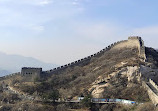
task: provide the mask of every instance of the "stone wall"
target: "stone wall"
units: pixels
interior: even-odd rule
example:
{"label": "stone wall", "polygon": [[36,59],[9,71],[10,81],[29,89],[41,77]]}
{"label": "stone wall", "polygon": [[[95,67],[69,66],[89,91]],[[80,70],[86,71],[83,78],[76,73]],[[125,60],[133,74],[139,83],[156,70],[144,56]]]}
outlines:
{"label": "stone wall", "polygon": [[22,74],[20,72],[16,72],[18,73],[15,73],[8,75],[0,77],[0,80],[2,80],[15,76],[19,75],[18,76]]}
{"label": "stone wall", "polygon": [[95,57],[99,57],[105,53],[105,52],[110,50],[116,46],[116,45],[124,43],[128,41],[129,40],[121,40],[123,41],[119,41],[114,43],[103,49],[96,53],[81,59],[70,63],[64,65],[50,70],[44,72],[49,73],[55,73],[59,71],[61,71],[69,67],[72,67],[80,65],[87,64],[91,59]]}
{"label": "stone wall", "polygon": [[114,51],[115,49],[118,50],[124,48],[132,48],[130,49],[134,48],[138,48],[139,47],[138,44],[139,46],[139,41],[136,39],[130,39],[123,41],[118,44],[117,44],[113,47]]}
{"label": "stone wall", "polygon": [[145,50],[144,41],[140,38],[139,37],[140,45],[140,53],[139,51],[140,55],[140,58],[145,62],[146,61],[146,57]]}
{"label": "stone wall", "polygon": [[158,92],[158,87],[156,83],[151,79],[149,79],[149,83],[152,84],[152,85]]}
{"label": "stone wall", "polygon": [[145,50],[144,41],[140,38],[142,37],[135,36],[131,36],[127,38],[129,39],[127,40],[115,45],[113,49],[129,48],[133,49],[131,48],[138,48],[139,54],[140,59],[144,62],[146,61],[146,57]]}
{"label": "stone wall", "polygon": [[139,49],[139,54],[144,56],[145,54],[145,48],[140,48],[141,46],[144,47],[144,44],[141,38],[142,37],[137,37],[138,36],[134,37],[129,37],[128,40],[124,40],[116,42],[103,49],[96,53],[86,57],[70,63],[66,64],[62,66],[60,66],[56,68],[46,71],[42,72],[47,75],[49,74],[56,73],[65,69],[69,67],[79,66],[80,65],[84,65],[88,64],[91,59],[95,57],[99,57],[105,53],[105,52],[110,50],[113,49],[120,48],[124,47],[131,48],[135,47]]}
{"label": "stone wall", "polygon": [[[158,95],[150,88],[146,82],[142,81],[142,83],[143,87],[147,90],[150,100],[154,103],[152,104],[158,105]],[[150,82],[153,84],[151,81]]]}
{"label": "stone wall", "polygon": [[[85,65],[89,63],[91,59],[95,57],[99,57],[105,53],[105,52],[110,50],[113,49],[123,48],[124,47],[131,48],[135,47],[138,48],[140,57],[144,58],[145,60],[145,49],[143,39],[142,41],[141,37],[133,36],[135,37],[129,37],[128,40],[124,40],[116,42],[103,49],[96,53],[81,59],[70,63],[64,65],[53,69],[46,71],[41,72],[43,73],[43,75],[41,74],[40,73],[40,77],[44,75],[47,75],[51,74],[56,73],[63,70],[67,68],[81,65]],[[35,69],[31,69],[30,71],[32,71],[29,73],[33,73],[32,74],[27,74],[22,73],[23,77],[24,75],[26,76],[30,76],[28,75],[33,76],[31,75],[34,74],[36,75],[36,73],[38,77],[39,76],[40,70],[39,71],[36,67]],[[29,69],[26,68],[25,70],[29,71],[29,70]],[[36,72],[34,73],[31,72]]]}

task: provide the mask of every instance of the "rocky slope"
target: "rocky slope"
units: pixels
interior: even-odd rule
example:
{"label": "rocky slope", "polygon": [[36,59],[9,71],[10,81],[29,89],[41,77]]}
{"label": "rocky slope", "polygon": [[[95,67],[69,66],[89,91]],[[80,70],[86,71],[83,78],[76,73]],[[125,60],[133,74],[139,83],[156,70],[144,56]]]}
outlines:
{"label": "rocky slope", "polygon": [[[138,37],[130,37],[128,40],[122,41],[113,45],[106,50],[99,53],[87,59],[84,59],[77,63],[72,65],[67,65],[63,68],[57,69],[59,70],[47,71],[50,77],[41,78],[41,80],[30,82],[23,82],[23,77],[18,75],[11,78],[4,80],[0,80],[1,84],[6,84],[10,86],[22,94],[25,95],[25,94],[36,97],[42,97],[52,91],[58,91],[60,96],[61,101],[65,99],[65,98],[74,99],[80,96],[85,96],[90,95],[94,98],[114,98],[125,99],[143,103],[146,102],[150,102],[148,94],[146,90],[142,85],[142,81],[145,81],[151,79],[157,82],[158,72],[158,54],[155,50],[151,48],[145,47],[142,39]],[[103,109],[106,110],[103,108],[94,109],[98,106],[92,108],[90,109],[95,111]],[[117,106],[117,105],[112,108],[113,110],[117,107],[122,108],[124,106]],[[19,104],[23,101],[27,100],[23,99],[19,102],[15,101]],[[35,101],[34,99],[30,100],[29,99],[26,101]],[[39,104],[37,106],[42,107]],[[68,109],[73,109],[69,107]],[[138,107],[133,107],[136,109]],[[108,106],[107,109],[111,106]]]}
{"label": "rocky slope", "polygon": [[[69,67],[63,70],[56,72],[53,73],[51,79],[48,80],[53,83],[54,86],[58,88],[60,93],[65,96],[67,97],[71,96],[71,97],[83,95],[89,93],[91,93],[93,97],[101,98],[105,98],[104,94],[106,93],[106,89],[108,88],[115,89],[118,82],[118,86],[122,84],[121,88],[122,86],[125,90],[128,87],[133,87],[133,84],[137,81],[139,81],[141,77],[140,78],[139,66],[145,64],[143,60],[140,57],[140,42],[138,39],[130,40],[126,41],[125,41],[118,44],[112,47],[110,50],[106,51],[98,56],[94,57],[91,58],[88,62],[74,66]],[[131,98],[125,97],[129,100]],[[112,96],[110,97],[114,96],[116,95],[110,95]],[[96,81],[100,81],[101,82],[96,82]]]}

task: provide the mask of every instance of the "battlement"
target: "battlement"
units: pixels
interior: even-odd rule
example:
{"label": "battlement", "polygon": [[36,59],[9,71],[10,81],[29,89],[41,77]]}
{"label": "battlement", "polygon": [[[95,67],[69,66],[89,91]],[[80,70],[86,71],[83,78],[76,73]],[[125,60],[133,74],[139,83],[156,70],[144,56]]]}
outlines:
{"label": "battlement", "polygon": [[132,36],[128,37],[128,40],[124,40],[116,42],[103,49],[96,53],[81,59],[64,65],[47,71],[42,72],[42,68],[27,67],[23,67],[21,71],[21,75],[25,76],[34,75],[40,77],[42,77],[42,73],[49,74],[58,73],[58,72],[63,70],[69,67],[72,67],[82,65],[88,64],[91,59],[95,57],[99,57],[105,53],[106,52],[113,49],[116,50],[114,49],[127,48],[138,48],[139,54],[138,54],[140,58],[144,61],[145,61],[146,57],[145,52],[144,41],[140,38],[142,37],[136,36]]}
{"label": "battlement", "polygon": [[28,69],[41,70],[43,69],[41,68],[29,67],[23,67],[22,70]]}
{"label": "battlement", "polygon": [[46,71],[44,72],[49,73],[54,73],[62,70],[68,67],[71,67],[79,65],[89,63],[87,62],[91,60],[91,58],[95,57],[99,57],[100,56],[106,52],[112,49],[114,46],[123,42],[126,42],[128,40],[121,40],[123,41],[119,41],[112,44],[103,49],[96,53],[81,59],[70,63],[66,64],[62,66],[60,66],[56,68]]}
{"label": "battlement", "polygon": [[21,71],[21,74],[23,75],[32,74],[36,74],[34,73],[38,74],[42,72],[42,68],[38,68],[28,67],[23,67]]}
{"label": "battlement", "polygon": [[135,39],[139,40],[142,38],[138,36],[130,36],[129,35],[128,40],[137,40]]}
{"label": "battlement", "polygon": [[144,42],[141,37],[137,36],[132,36],[128,37],[129,42],[131,40],[138,40],[140,44],[140,46],[144,46]]}
{"label": "battlement", "polygon": [[139,53],[140,59],[141,57],[144,62],[146,58],[145,53],[144,41],[140,38],[142,37],[136,36],[131,36],[127,38],[129,39],[128,40],[124,40],[116,42],[103,49],[96,53],[89,56],[76,61],[72,62],[56,68],[52,69],[48,71],[45,72],[48,73],[52,73],[60,71],[68,67],[70,67],[86,63],[87,61],[91,61],[89,60],[94,57],[98,57],[103,54],[107,51],[108,51],[114,48],[114,49],[117,48],[119,48],[116,46],[119,46],[120,49],[120,45],[122,47],[137,47],[139,51]]}

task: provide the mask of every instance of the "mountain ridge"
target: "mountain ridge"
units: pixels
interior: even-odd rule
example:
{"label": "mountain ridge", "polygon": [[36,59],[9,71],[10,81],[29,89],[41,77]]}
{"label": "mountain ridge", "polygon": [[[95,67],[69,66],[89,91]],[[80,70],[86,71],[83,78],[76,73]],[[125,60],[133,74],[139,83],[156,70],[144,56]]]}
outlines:
{"label": "mountain ridge", "polygon": [[47,70],[54,67],[57,67],[57,65],[49,63],[46,63],[32,57],[26,57],[19,55],[11,55],[1,52],[0,53],[0,62],[1,60],[0,65],[0,76],[2,76],[13,73],[20,72],[22,67],[41,67],[45,70]]}
{"label": "mountain ridge", "polygon": [[[102,109],[102,106],[106,106],[103,111],[108,109],[111,105],[112,109],[107,111],[121,111],[123,108],[127,110],[131,108],[136,110],[140,106],[144,108],[147,107],[140,103],[149,104],[147,103],[158,105],[158,95],[154,94],[153,88],[158,86],[154,84],[158,83],[158,53],[154,49],[150,48],[144,46],[144,42],[141,38],[136,36],[137,37],[129,37],[128,40],[124,40],[113,44],[95,54],[68,64],[40,73],[34,68],[33,70],[28,67],[25,73],[20,74],[20,73],[7,76],[1,78],[0,83],[5,84],[12,90],[14,90],[19,96],[24,95],[25,98],[30,99],[28,97],[37,98],[33,100],[35,102],[41,100],[49,102],[53,94],[60,94],[60,100],[59,105],[53,107],[57,107],[62,104],[67,105],[66,103],[77,101],[82,104],[82,101],[77,99],[79,97],[84,96],[85,98],[89,97],[93,100],[98,103],[100,101],[104,103],[103,98],[115,100],[119,99],[124,100],[129,100],[133,101],[139,105],[126,107],[125,102],[126,101],[122,101],[120,104],[116,104],[112,105],[108,104],[108,107],[104,104],[98,106],[92,101],[93,104],[85,103],[90,105],[91,109],[88,109],[88,111],[101,111],[98,109]],[[64,107],[64,109],[70,110],[73,106],[69,105]],[[43,98],[47,98],[49,100],[43,100]],[[21,107],[15,104],[13,105],[17,107]],[[77,107],[81,107],[78,103]],[[61,111],[59,110],[53,109],[56,111]],[[152,88],[148,87],[149,84]],[[128,101],[130,105],[132,103]],[[125,104],[120,105],[123,102]],[[28,107],[31,107],[30,103]],[[153,108],[156,106],[150,106]],[[44,102],[44,104],[49,105]]]}

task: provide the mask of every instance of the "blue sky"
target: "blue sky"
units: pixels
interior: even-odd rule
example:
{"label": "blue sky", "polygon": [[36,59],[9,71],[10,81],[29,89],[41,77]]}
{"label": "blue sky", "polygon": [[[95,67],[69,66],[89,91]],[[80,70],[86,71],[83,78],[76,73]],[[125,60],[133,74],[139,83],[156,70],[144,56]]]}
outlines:
{"label": "blue sky", "polygon": [[158,49],[157,41],[158,31],[158,6],[158,1],[154,0],[88,0],[0,0],[0,51],[4,52],[8,54],[14,54],[21,55],[29,57],[33,57],[46,62],[58,64],[62,65],[67,63],[84,57],[94,53],[114,42],[120,40],[126,39],[130,36],[134,35],[141,36],[145,42],[145,46],[150,46]]}

